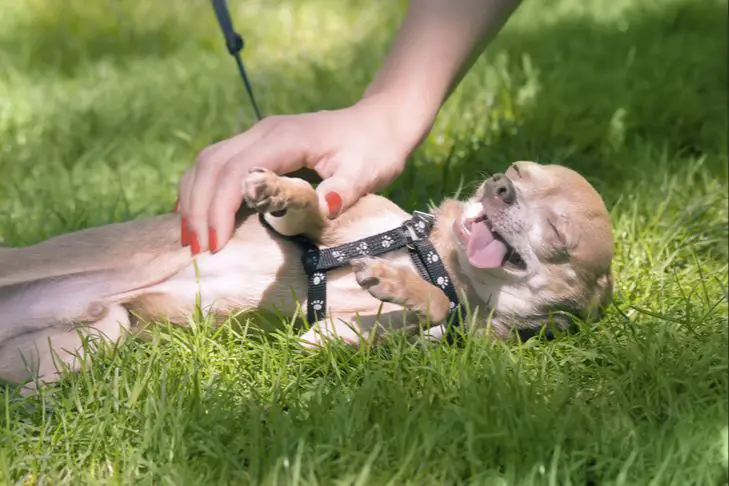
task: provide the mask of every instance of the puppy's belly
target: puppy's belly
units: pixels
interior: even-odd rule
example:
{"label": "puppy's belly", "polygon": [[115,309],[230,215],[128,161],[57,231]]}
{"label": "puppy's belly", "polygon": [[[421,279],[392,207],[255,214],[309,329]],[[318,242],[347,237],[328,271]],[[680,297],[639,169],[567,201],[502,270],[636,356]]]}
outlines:
{"label": "puppy's belly", "polygon": [[[234,312],[262,309],[290,316],[296,312],[298,302],[304,309],[307,304],[307,279],[301,262],[300,249],[289,241],[272,237],[252,222],[240,228],[232,240],[217,254],[205,253],[197,256],[194,264],[188,265],[164,281],[146,288],[127,301],[127,306],[145,320],[168,320],[184,323],[192,312],[197,298],[203,311],[225,315]],[[378,301],[358,285],[350,266],[327,273],[327,302],[331,317],[348,319],[355,315],[373,315],[379,312],[401,311],[402,307]],[[383,212],[374,217],[363,219],[341,231],[337,239],[352,241],[395,227],[405,219],[405,215],[394,212]],[[405,249],[381,256],[396,265],[404,265],[416,271]]]}
{"label": "puppy's belly", "polygon": [[133,298],[128,307],[145,319],[169,319],[174,322],[183,321],[193,312],[197,299],[204,312],[225,313],[252,310],[262,307],[276,307],[280,312],[293,313],[295,309],[295,298],[302,299],[306,294],[306,276],[301,266],[297,249],[287,242],[257,242],[255,237],[252,241],[232,240],[217,254],[206,253],[198,255],[194,261],[166,280],[145,289]]}
{"label": "puppy's belly", "polygon": [[[203,311],[224,315],[236,312],[260,309],[270,311],[289,317],[296,313],[298,303],[305,310],[307,303],[307,278],[300,261],[300,252],[288,243],[271,243],[265,248],[234,240],[216,255],[204,254],[196,258],[197,268],[190,264],[168,279],[146,289],[128,304],[130,310],[145,320],[168,320],[184,324],[192,313],[197,297]],[[327,303],[331,318],[349,320],[353,318],[386,314],[394,327],[404,326],[411,320],[410,316],[402,315],[402,306],[381,302],[359,286],[350,266],[327,272]],[[382,256],[393,264],[407,266],[415,270],[409,257],[404,250]]]}

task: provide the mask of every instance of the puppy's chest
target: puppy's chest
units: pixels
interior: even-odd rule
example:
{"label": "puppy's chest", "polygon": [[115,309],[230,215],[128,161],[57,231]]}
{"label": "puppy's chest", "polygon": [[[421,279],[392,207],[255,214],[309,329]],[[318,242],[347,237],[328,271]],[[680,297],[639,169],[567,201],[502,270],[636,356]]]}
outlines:
{"label": "puppy's chest", "polygon": [[[199,295],[201,306],[221,311],[272,307],[287,312],[294,312],[297,300],[301,305],[307,305],[307,278],[301,259],[301,251],[295,244],[262,231],[251,231],[243,238],[234,239],[216,255],[204,254],[199,256],[194,266],[189,266],[151,290],[165,293],[181,301],[189,301]],[[373,297],[357,283],[351,265],[347,264],[326,273],[327,305],[332,314],[372,313],[378,311],[382,302]],[[353,242],[395,228],[408,217],[390,212],[384,213],[352,223],[332,234],[330,239],[339,242]],[[387,252],[379,257],[392,265],[404,266],[416,270],[405,248]]]}
{"label": "puppy's chest", "polygon": [[[347,244],[350,248],[349,254],[361,252],[363,257],[377,259],[390,265],[407,268],[414,272],[418,272],[406,248],[389,248],[393,241],[388,235],[378,236],[400,226],[410,216],[403,212],[383,211],[335,229],[327,236],[328,240],[336,242],[336,244],[320,247],[325,250]],[[393,304],[384,303],[371,295],[358,284],[352,266],[348,263],[342,267],[326,272],[327,306],[332,315],[358,314],[369,314],[402,308]],[[384,252],[375,257],[367,256],[371,251]],[[336,250],[329,253],[336,258]],[[348,260],[349,256],[341,255]]]}

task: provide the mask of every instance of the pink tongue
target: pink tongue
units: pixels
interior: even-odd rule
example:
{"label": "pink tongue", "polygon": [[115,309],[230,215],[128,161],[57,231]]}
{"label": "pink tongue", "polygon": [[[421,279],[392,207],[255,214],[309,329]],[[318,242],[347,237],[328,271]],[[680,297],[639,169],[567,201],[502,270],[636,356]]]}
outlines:
{"label": "pink tongue", "polygon": [[480,222],[473,225],[471,236],[466,249],[466,253],[470,263],[475,267],[484,269],[501,267],[504,258],[507,252],[507,247],[502,241],[495,239],[493,235],[484,223]]}

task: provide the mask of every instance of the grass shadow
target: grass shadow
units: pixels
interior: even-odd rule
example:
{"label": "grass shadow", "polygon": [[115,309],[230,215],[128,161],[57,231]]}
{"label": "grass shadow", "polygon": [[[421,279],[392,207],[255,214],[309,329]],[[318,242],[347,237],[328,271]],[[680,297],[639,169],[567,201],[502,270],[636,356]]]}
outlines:
{"label": "grass shadow", "polygon": [[[689,370],[676,365],[693,356],[691,348],[675,349],[675,336],[656,336],[649,330],[638,331],[638,339],[626,347],[600,347],[594,333],[553,345],[527,347],[515,353],[505,345],[479,341],[467,342],[464,350],[440,346],[419,349],[398,338],[386,346],[371,350],[334,346],[319,355],[304,355],[283,336],[257,345],[230,332],[213,334],[203,326],[190,334],[177,330],[156,332],[152,343],[136,350],[146,359],[130,361],[131,351],[107,353],[82,374],[70,378],[56,392],[20,403],[0,404],[0,410],[27,424],[42,423],[52,443],[63,444],[80,476],[112,480],[218,484],[232,482],[275,484],[359,476],[374,484],[406,478],[419,483],[450,484],[476,478],[515,482],[527,475],[535,479],[558,474],[562,483],[584,484],[588,478],[601,482],[622,473],[638,482],[650,471],[679,478],[714,477],[723,474],[717,460],[702,464],[682,454],[689,446],[700,455],[712,451],[719,403],[707,403],[701,408],[692,408],[689,422],[674,412],[705,398],[702,388],[686,387],[687,380],[702,387],[714,381],[722,391],[728,385],[716,352],[723,344],[714,340],[704,357]],[[60,473],[55,461],[66,461],[64,454],[44,460],[10,463],[14,478],[29,470],[49,478]],[[662,453],[669,453],[686,468],[660,471]],[[29,447],[33,434],[11,436],[21,450]],[[98,448],[111,441],[127,444],[124,450],[106,452]],[[685,443],[687,423],[705,432]],[[626,440],[636,451],[633,464],[625,462]],[[663,449],[649,447],[656,434],[662,434]],[[664,361],[656,361],[651,357],[660,352],[672,353]],[[596,362],[603,371],[595,375]]]}

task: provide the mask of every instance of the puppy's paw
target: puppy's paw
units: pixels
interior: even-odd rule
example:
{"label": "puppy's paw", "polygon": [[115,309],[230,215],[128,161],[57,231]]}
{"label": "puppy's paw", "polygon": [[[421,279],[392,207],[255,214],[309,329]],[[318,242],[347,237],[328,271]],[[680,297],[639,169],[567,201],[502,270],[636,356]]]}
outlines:
{"label": "puppy's paw", "polygon": [[278,175],[266,169],[257,167],[251,169],[243,185],[243,192],[246,203],[253,209],[261,213],[284,213],[287,207],[287,196],[282,188],[281,179]]}
{"label": "puppy's paw", "polygon": [[392,303],[401,304],[406,300],[405,282],[402,276],[402,269],[375,258],[360,258],[362,259],[353,260],[351,264],[354,270],[357,283],[374,297],[379,300]]}

